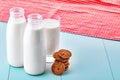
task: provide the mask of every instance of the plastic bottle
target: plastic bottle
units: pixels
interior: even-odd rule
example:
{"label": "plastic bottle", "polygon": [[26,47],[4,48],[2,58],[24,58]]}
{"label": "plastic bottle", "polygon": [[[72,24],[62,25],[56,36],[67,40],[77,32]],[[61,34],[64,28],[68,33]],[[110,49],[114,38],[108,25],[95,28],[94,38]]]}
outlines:
{"label": "plastic bottle", "polygon": [[10,16],[8,21],[6,34],[7,38],[7,55],[8,63],[13,66],[16,67],[22,67],[23,65],[23,40],[24,30],[26,25],[26,21],[24,15],[24,9],[19,7],[14,7],[10,9]]}
{"label": "plastic bottle", "polygon": [[23,43],[24,47],[24,66],[25,72],[32,75],[36,75],[41,74],[45,71],[46,63],[46,54],[45,50],[44,37],[44,33],[43,29],[40,25],[42,20],[42,16],[38,14],[31,14],[29,15],[28,16],[28,21],[24,35],[24,40],[23,38],[24,44]]}

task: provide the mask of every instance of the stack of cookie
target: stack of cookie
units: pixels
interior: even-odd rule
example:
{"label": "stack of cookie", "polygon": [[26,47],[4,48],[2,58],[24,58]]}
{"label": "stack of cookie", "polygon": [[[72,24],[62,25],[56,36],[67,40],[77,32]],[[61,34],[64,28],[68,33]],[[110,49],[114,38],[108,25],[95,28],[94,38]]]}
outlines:
{"label": "stack of cookie", "polygon": [[53,56],[55,59],[55,61],[52,66],[52,72],[57,75],[61,75],[66,71],[68,70],[69,66],[70,65],[69,60],[71,56],[72,55],[70,51],[65,49],[63,49],[59,50],[59,51],[54,53]]}

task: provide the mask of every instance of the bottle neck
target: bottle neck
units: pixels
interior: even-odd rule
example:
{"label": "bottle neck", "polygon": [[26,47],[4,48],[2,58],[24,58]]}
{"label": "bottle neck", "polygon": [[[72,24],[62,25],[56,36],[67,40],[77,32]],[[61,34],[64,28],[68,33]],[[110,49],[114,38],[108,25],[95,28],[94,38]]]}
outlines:
{"label": "bottle neck", "polygon": [[13,18],[24,18],[24,9],[19,7],[14,7],[10,9],[10,17]]}
{"label": "bottle neck", "polygon": [[38,14],[31,14],[29,15],[28,16],[28,24],[34,25],[38,25],[41,24],[42,18],[42,16]]}

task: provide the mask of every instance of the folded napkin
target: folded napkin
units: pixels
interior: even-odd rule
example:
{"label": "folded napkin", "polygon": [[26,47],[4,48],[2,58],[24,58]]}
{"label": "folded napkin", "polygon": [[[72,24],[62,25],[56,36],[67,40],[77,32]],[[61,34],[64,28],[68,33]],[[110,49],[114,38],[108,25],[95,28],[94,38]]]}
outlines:
{"label": "folded napkin", "polygon": [[25,16],[31,13],[38,13],[42,15],[47,14],[51,16],[58,15],[62,16],[61,17],[61,31],[68,32],[76,34],[80,34],[83,35],[96,37],[115,40],[120,40],[120,5],[118,4],[106,3],[104,3],[109,1],[102,1],[98,0],[94,1],[70,0],[4,0],[6,1],[0,0],[0,21],[2,21],[7,22],[9,17],[9,9],[12,7],[23,7],[25,10]]}

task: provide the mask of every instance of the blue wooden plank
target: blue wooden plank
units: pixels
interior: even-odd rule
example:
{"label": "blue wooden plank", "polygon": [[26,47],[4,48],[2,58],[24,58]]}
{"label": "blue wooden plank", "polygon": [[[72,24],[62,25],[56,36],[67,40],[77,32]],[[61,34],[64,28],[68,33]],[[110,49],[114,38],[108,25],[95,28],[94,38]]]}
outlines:
{"label": "blue wooden plank", "polygon": [[102,40],[100,39],[88,37],[77,35],[70,34],[66,33],[62,33],[61,36],[61,48],[65,47],[63,48],[69,49],[71,50],[73,54],[72,53],[72,57],[70,61],[71,62],[70,69],[66,72],[65,73],[62,77],[62,80],[113,80],[113,79],[109,65],[107,59],[103,45]]}
{"label": "blue wooden plank", "polygon": [[6,33],[6,23],[0,22],[0,80],[8,80],[9,72],[9,67],[6,56],[6,35],[5,37]]}
{"label": "blue wooden plank", "polygon": [[120,41],[114,41],[104,40],[104,44],[106,48],[106,52],[108,55],[108,59],[110,62],[111,69],[113,74],[114,80],[120,80]]}
{"label": "blue wooden plank", "polygon": [[10,69],[10,73],[9,80],[61,80],[61,77],[59,76],[54,75],[51,71],[51,63],[47,63],[47,65],[45,73],[41,75],[37,76],[32,76],[26,73],[25,73],[23,68],[17,68],[11,67]]}

